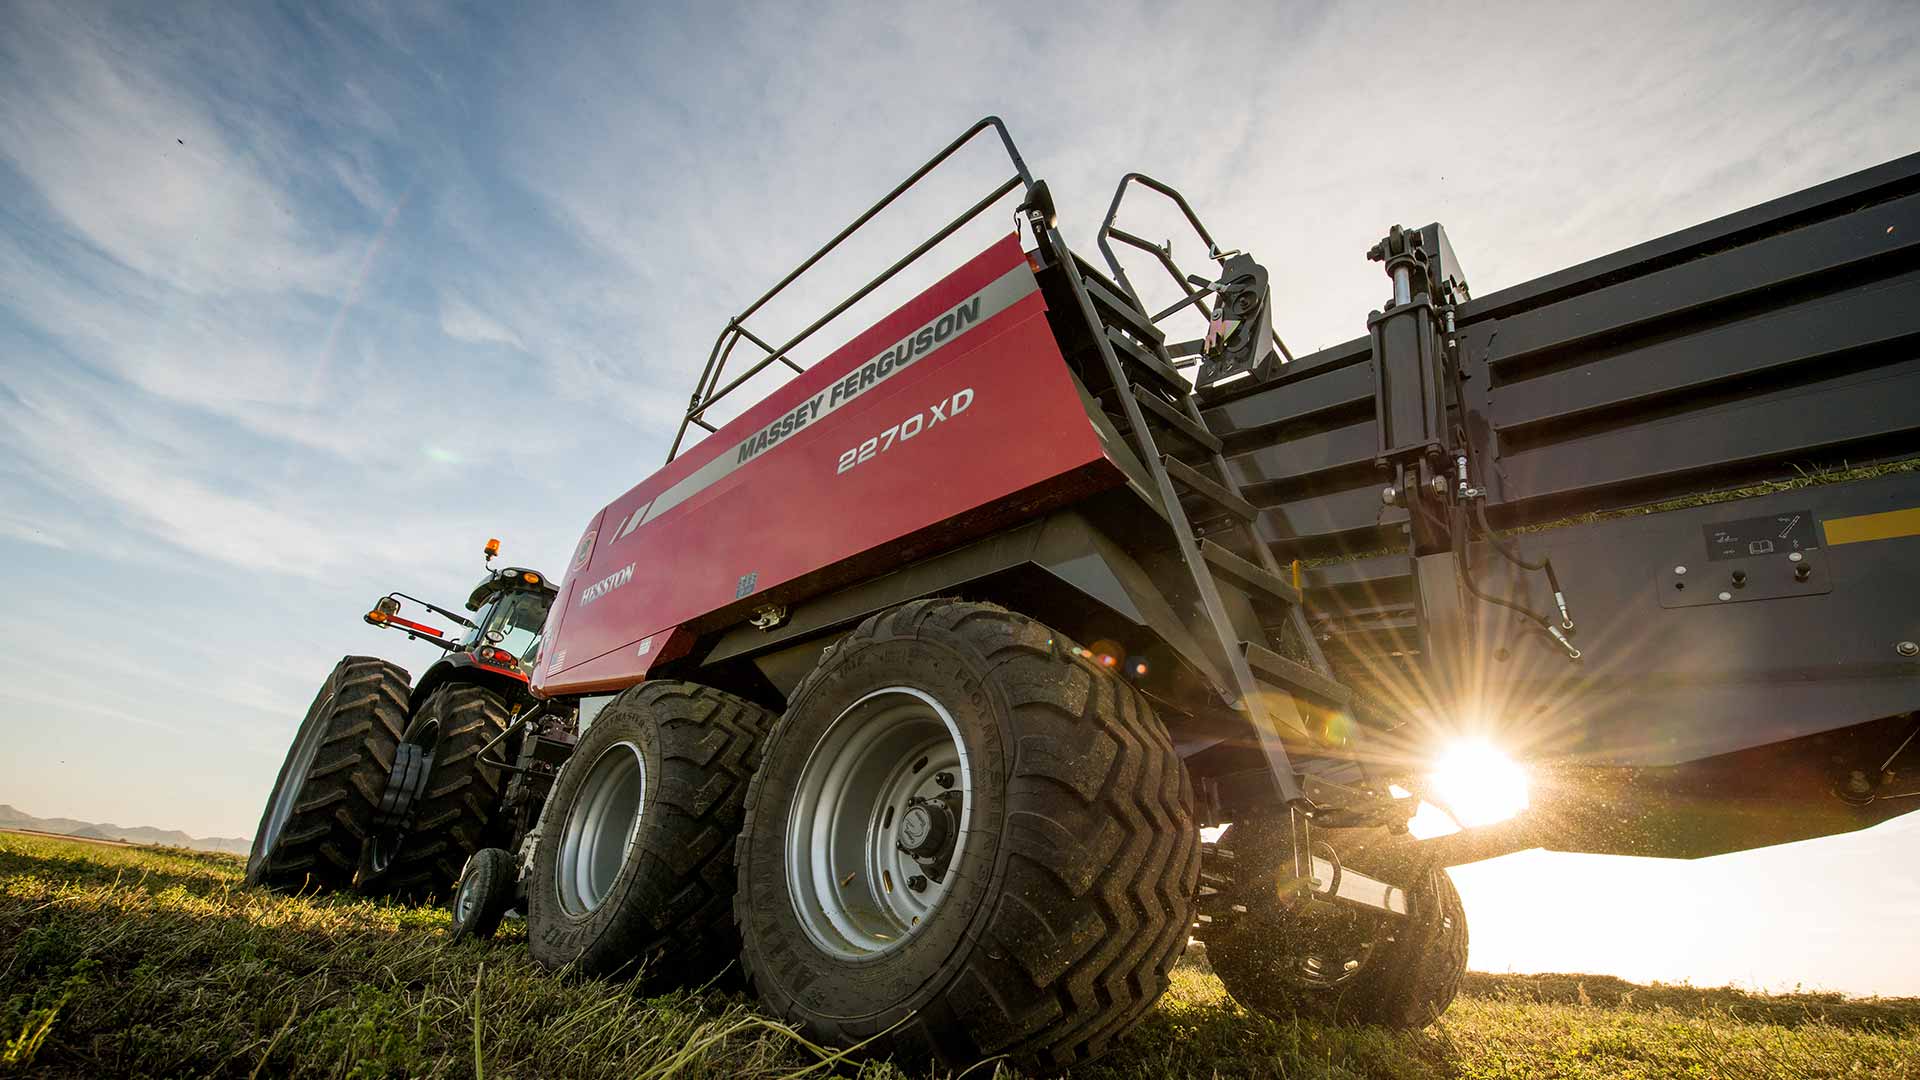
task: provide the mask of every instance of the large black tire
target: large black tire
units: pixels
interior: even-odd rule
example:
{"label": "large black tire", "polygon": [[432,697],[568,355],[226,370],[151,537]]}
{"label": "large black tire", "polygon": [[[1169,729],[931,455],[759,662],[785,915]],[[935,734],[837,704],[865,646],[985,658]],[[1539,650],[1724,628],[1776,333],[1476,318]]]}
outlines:
{"label": "large black tire", "polygon": [[[862,1052],[954,1068],[1003,1054],[1019,1069],[1051,1071],[1098,1056],[1154,1006],[1187,942],[1200,864],[1191,783],[1161,724],[1142,695],[1037,622],[989,604],[928,599],[874,615],[828,652],[795,692],[753,781],[739,847],[740,889],[735,906],[744,941],[743,962],[763,1003],[817,1042],[846,1047],[871,1039]],[[787,835],[795,804],[810,798],[812,762],[837,722],[895,690],[939,702],[964,756],[966,813],[937,904],[899,939],[859,956],[823,948],[819,921],[803,926],[796,901],[789,875]],[[814,882],[840,880],[836,861]]]}
{"label": "large black tire", "polygon": [[[730,918],[735,879],[733,853],[749,779],[758,763],[761,740],[776,721],[772,713],[743,699],[700,685],[665,680],[645,682],[621,694],[598,714],[561,771],[544,812],[527,889],[530,952],[543,967],[639,978],[643,986],[661,988],[737,978],[738,937]],[[638,765],[638,787],[622,791],[617,785]],[[584,886],[579,873],[598,870]],[[598,837],[600,861],[590,859]]]}
{"label": "large black tire", "polygon": [[466,683],[447,683],[432,692],[408,723],[403,740],[430,751],[432,764],[423,788],[412,804],[405,827],[376,830],[369,843],[360,885],[361,892],[416,903],[448,897],[466,862],[480,849],[503,842],[495,825],[501,799],[502,771],[481,763],[480,751],[510,724],[508,702],[490,689]]}
{"label": "large black tire", "polygon": [[[1275,900],[1249,903],[1247,912],[1220,914],[1197,932],[1212,967],[1234,999],[1250,1010],[1282,1021],[1301,1016],[1332,1022],[1418,1029],[1435,1021],[1453,1001],[1467,966],[1468,930],[1462,901],[1444,869],[1430,868],[1416,874],[1408,889],[1409,915],[1404,921],[1381,915],[1333,910],[1319,904],[1308,914]],[[1228,827],[1218,846],[1233,853],[1235,872],[1274,875],[1286,852],[1287,825],[1264,818]],[[1333,957],[1316,965],[1314,978],[1303,975],[1302,955]],[[1344,979],[1334,974],[1347,956],[1361,960],[1359,966]]]}
{"label": "large black tire", "polygon": [[343,658],[325,681],[296,733],[257,828],[245,874],[247,884],[282,890],[342,890],[350,887],[391,769],[406,713],[409,679],[405,670],[378,658],[353,656]]}
{"label": "large black tire", "polygon": [[485,940],[493,936],[514,899],[515,871],[512,854],[503,849],[490,847],[479,850],[469,859],[456,885],[450,906],[453,917],[450,938],[454,941],[470,939]]}

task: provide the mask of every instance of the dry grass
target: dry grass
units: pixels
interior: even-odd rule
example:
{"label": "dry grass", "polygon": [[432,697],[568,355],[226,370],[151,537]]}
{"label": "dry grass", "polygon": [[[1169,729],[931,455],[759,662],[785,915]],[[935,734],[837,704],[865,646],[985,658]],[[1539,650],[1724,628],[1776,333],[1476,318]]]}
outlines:
{"label": "dry grass", "polygon": [[[852,1062],[808,1045],[737,995],[697,990],[640,998],[623,984],[549,977],[532,965],[512,930],[494,944],[446,945],[444,913],[341,898],[281,897],[243,888],[238,859],[170,850],[109,847],[0,833],[0,1074],[64,1077],[169,1076],[729,1077],[740,1080],[801,1074],[900,1077],[889,1064]],[[1235,1007],[1200,959],[1177,970],[1172,990],[1146,1024],[1109,1057],[1076,1075],[1088,1077],[1920,1077],[1920,1000],[1854,1001],[1831,995],[1761,996],[1726,990],[1642,986],[1591,976],[1472,976],[1465,995],[1437,1026],[1417,1034],[1264,1020]]]}

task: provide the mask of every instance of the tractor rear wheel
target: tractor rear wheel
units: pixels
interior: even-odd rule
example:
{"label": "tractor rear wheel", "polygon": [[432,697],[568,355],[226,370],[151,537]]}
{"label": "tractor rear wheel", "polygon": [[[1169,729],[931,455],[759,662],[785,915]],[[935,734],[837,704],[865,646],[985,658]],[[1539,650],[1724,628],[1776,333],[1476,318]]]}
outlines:
{"label": "tractor rear wheel", "polygon": [[[1254,890],[1266,899],[1244,905],[1248,910],[1220,914],[1198,931],[1211,965],[1233,998],[1248,1009],[1282,1021],[1301,1015],[1332,1022],[1418,1028],[1433,1022],[1452,1002],[1467,966],[1468,934],[1463,904],[1445,869],[1431,868],[1418,874],[1408,888],[1409,915],[1404,919],[1324,904],[1290,908],[1268,889]],[[1287,847],[1290,832],[1283,818],[1261,818],[1229,826],[1217,846],[1232,853],[1234,870],[1274,879],[1292,862]]]}
{"label": "tractor rear wheel", "polygon": [[245,874],[246,883],[281,890],[349,888],[388,778],[405,719],[409,679],[405,670],[378,658],[351,656],[343,658],[326,680],[299,726],[256,830]]}
{"label": "tractor rear wheel", "polygon": [[1189,778],[1160,721],[1142,695],[1037,622],[989,604],[928,599],[873,615],[828,652],[796,690],[751,787],[739,848],[740,886],[735,908],[744,941],[743,964],[764,1004],[818,1042],[953,1068],[1004,1054],[1017,1069],[1052,1071],[1096,1057],[1154,1006],[1187,942],[1201,856]]}
{"label": "tractor rear wheel", "polygon": [[448,896],[467,861],[481,849],[499,841],[494,824],[501,800],[501,771],[480,762],[480,751],[509,725],[510,709],[504,698],[487,688],[463,683],[447,683],[430,693],[407,726],[403,743],[418,747],[428,765],[423,785],[413,799],[404,825],[375,829],[367,845],[360,883],[361,892],[415,903]]}
{"label": "tractor rear wheel", "polygon": [[544,812],[527,891],[529,947],[534,959],[550,970],[570,966],[590,975],[638,976],[643,984],[660,988],[711,981],[733,966],[740,950],[730,911],[735,887],[734,848],[749,780],[759,760],[761,739],[776,721],[773,713],[710,687],[659,679],[628,689],[600,712],[560,772]]}

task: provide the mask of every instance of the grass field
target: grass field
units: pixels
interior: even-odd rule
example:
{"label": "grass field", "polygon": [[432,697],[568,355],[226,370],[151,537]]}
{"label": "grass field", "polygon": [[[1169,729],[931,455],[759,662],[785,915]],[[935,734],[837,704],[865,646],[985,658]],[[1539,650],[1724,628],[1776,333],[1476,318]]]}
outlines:
{"label": "grass field", "polygon": [[[496,944],[445,945],[445,913],[341,898],[287,898],[246,889],[233,857],[0,833],[0,1074],[61,1077],[170,1076],[728,1077],[737,1080],[800,1074],[899,1077],[891,1066],[832,1058],[759,1014],[744,995],[709,990],[642,999],[620,984],[546,976],[529,961],[512,922]],[[1920,1000],[1852,1000],[1833,995],[1759,996],[1733,990],[1634,985],[1604,976],[1475,976],[1442,1022],[1418,1034],[1268,1021],[1242,1012],[1198,959],[1183,966],[1155,1014],[1112,1054],[1075,1077],[1920,1077]]]}

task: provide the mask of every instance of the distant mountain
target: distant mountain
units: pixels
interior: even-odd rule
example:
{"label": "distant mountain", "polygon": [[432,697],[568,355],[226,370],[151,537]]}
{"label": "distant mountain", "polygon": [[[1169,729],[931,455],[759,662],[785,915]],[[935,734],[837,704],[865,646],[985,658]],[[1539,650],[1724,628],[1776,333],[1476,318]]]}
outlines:
{"label": "distant mountain", "polygon": [[0,804],[0,829],[23,829],[100,840],[114,840],[137,844],[180,847],[198,850],[247,854],[252,846],[249,838],[196,838],[178,830],[163,830],[145,826],[123,827],[109,823],[95,823],[65,818],[39,818],[6,804]]}

